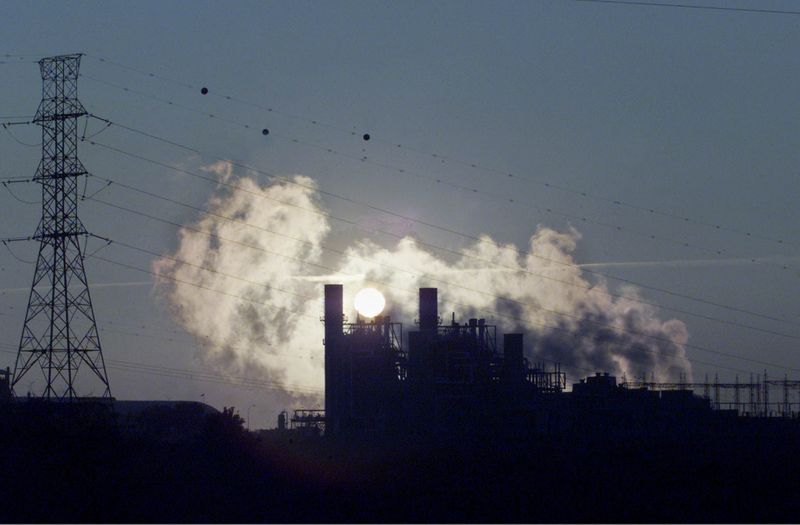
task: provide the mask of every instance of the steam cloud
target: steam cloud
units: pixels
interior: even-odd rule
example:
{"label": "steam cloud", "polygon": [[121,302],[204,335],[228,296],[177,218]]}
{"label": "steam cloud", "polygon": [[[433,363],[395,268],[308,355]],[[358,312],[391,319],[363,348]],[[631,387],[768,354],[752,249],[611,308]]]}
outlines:
{"label": "steam cloud", "polygon": [[[362,286],[376,286],[386,295],[389,315],[408,324],[417,317],[417,288],[429,285],[440,289],[440,312],[454,312],[462,322],[468,317],[484,317],[501,331],[524,331],[528,359],[558,361],[568,368],[572,379],[588,370],[607,371],[630,378],[652,373],[658,380],[677,380],[680,373],[692,376],[684,348],[689,335],[681,320],[661,321],[652,307],[632,300],[609,296],[606,282],[589,282],[571,257],[581,236],[575,229],[560,232],[541,226],[532,234],[526,256],[511,245],[499,245],[487,236],[461,250],[462,254],[449,260],[422,247],[408,235],[387,249],[368,239],[354,241],[334,260],[323,250],[331,229],[313,180],[303,176],[262,186],[249,176],[235,176],[229,164],[219,163],[204,168],[244,191],[220,188],[207,207],[213,212],[180,231],[177,250],[153,262],[154,272],[163,276],[156,284],[168,300],[175,318],[199,340],[205,359],[229,373],[254,375],[282,386],[296,403],[319,399],[323,382],[322,282],[345,282],[345,306],[352,305],[352,298]],[[637,298],[637,289],[628,286],[616,292]]]}

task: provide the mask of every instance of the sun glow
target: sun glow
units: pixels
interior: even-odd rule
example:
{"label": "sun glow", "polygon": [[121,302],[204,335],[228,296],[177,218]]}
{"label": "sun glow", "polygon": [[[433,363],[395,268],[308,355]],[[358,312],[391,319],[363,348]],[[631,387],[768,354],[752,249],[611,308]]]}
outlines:
{"label": "sun glow", "polygon": [[359,314],[368,318],[372,318],[381,313],[385,306],[385,300],[383,294],[374,288],[364,288],[357,293],[354,300],[354,305]]}

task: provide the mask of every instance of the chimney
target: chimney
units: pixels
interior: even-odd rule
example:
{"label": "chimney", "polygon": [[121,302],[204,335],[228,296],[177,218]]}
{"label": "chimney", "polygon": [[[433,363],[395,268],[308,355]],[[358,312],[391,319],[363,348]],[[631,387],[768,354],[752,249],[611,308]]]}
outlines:
{"label": "chimney", "polygon": [[470,334],[473,339],[477,337],[477,318],[472,318],[468,320],[469,324],[469,328]]}
{"label": "chimney", "polygon": [[438,326],[438,305],[437,288],[419,288],[419,309],[420,331],[434,331]]}
{"label": "chimney", "polygon": [[339,432],[343,415],[342,405],[342,366],[340,362],[342,360],[340,344],[343,334],[343,285],[327,284],[324,287],[324,338],[325,396],[326,434],[334,434]]}
{"label": "chimney", "polygon": [[508,333],[504,335],[504,366],[506,377],[512,380],[517,381],[524,379],[523,339],[523,334],[519,333]]}
{"label": "chimney", "polygon": [[343,325],[343,286],[336,284],[329,284],[324,286],[325,304],[324,311],[325,331],[326,347],[329,338],[341,336]]}

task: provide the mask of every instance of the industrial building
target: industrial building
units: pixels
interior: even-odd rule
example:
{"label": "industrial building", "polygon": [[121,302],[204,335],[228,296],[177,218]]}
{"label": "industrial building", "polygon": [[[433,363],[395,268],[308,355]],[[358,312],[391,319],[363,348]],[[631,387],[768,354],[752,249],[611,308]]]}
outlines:
{"label": "industrial building", "polygon": [[455,313],[448,324],[439,318],[437,288],[419,289],[419,316],[417,329],[406,334],[407,348],[403,347],[403,326],[384,315],[368,319],[357,316],[355,323],[345,322],[342,284],[325,285],[325,411],[297,411],[293,418],[283,415],[283,427],[290,423],[293,428],[324,431],[328,436],[435,435],[454,435],[484,437],[504,435],[529,436],[544,434],[626,436],[660,434],[708,425],[710,420],[730,419],[731,411],[714,411],[708,399],[697,396],[689,389],[658,390],[646,387],[634,388],[618,384],[614,376],[601,372],[580,381],[568,393],[565,374],[558,364],[548,367],[530,362],[525,356],[523,333],[507,333],[502,336],[502,349],[498,348],[496,326],[487,324],[484,319],[470,319],[465,323],[456,322]]}

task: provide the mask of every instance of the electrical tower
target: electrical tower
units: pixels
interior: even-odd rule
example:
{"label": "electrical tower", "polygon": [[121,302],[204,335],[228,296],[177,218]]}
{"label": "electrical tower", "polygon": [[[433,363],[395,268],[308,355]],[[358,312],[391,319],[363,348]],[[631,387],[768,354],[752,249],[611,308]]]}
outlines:
{"label": "electrical tower", "polygon": [[36,368],[43,373],[45,386],[41,397],[49,399],[74,399],[79,397],[76,387],[99,379],[103,397],[110,399],[111,395],[84,267],[84,244],[89,235],[78,216],[78,181],[87,173],[77,156],[78,134],[78,119],[87,113],[77,97],[77,83],[81,54],[45,58],[39,61],[42,79],[42,99],[33,122],[42,127],[42,158],[34,179],[42,187],[42,214],[40,223],[33,238],[40,242],[36,266],[12,382],[12,388]]}

